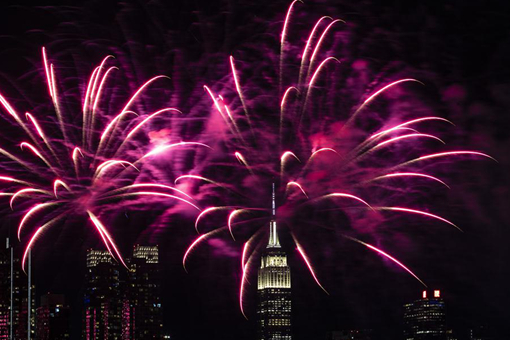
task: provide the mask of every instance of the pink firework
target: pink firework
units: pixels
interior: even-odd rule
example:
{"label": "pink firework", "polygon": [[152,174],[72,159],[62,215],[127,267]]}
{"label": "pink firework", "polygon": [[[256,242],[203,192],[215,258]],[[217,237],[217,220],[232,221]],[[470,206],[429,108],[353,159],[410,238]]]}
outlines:
{"label": "pink firework", "polygon": [[65,225],[65,219],[79,217],[94,229],[106,248],[115,259],[125,265],[120,251],[108,228],[103,222],[104,213],[129,204],[153,203],[156,199],[161,202],[181,203],[196,210],[201,210],[187,193],[172,186],[154,181],[138,182],[137,178],[148,178],[142,171],[154,158],[171,154],[175,149],[208,148],[206,144],[181,141],[156,145],[144,141],[152,121],[159,117],[173,117],[183,115],[177,108],[165,107],[152,111],[138,105],[147,90],[156,83],[165,81],[166,76],[156,76],[143,83],[132,95],[125,98],[125,103],[118,112],[111,113],[105,107],[109,107],[106,94],[114,72],[119,68],[110,65],[114,60],[112,56],[105,57],[97,67],[93,69],[82,98],[80,125],[75,125],[76,118],[65,111],[69,104],[66,96],[60,93],[60,85],[56,76],[56,68],[49,60],[43,47],[42,56],[49,97],[52,102],[55,119],[34,111],[23,115],[0,93],[0,109],[5,119],[22,132],[23,136],[18,144],[0,146],[2,160],[0,181],[3,188],[3,196],[10,197],[9,203],[14,213],[21,215],[17,230],[18,237],[25,245],[24,267],[27,253],[43,239],[47,229]]}
{"label": "pink firework", "polygon": [[[260,253],[257,248],[268,235],[268,223],[273,220],[283,232],[291,235],[300,257],[317,285],[327,293],[319,279],[321,275],[314,266],[314,252],[306,242],[321,235],[312,228],[327,225],[345,239],[361,245],[390,260],[392,264],[424,285],[424,281],[414,272],[388,252],[366,241],[378,237],[363,231],[359,225],[371,221],[382,229],[385,220],[403,214],[430,224],[446,225],[462,230],[450,218],[434,213],[434,207],[422,208],[427,202],[420,198],[419,204],[409,191],[449,190],[449,186],[432,164],[437,160],[447,161],[493,159],[481,151],[449,149],[446,128],[452,129],[453,123],[445,118],[417,110],[405,114],[390,105],[402,99],[415,104],[419,100],[409,100],[410,93],[423,87],[425,83],[408,76],[361,84],[367,89],[362,93],[344,90],[341,85],[354,84],[355,76],[339,77],[339,70],[349,69],[353,62],[339,57],[331,47],[338,31],[347,24],[342,19],[323,16],[301,36],[290,34],[296,26],[291,17],[305,5],[293,0],[286,14],[278,41],[280,45],[279,54],[267,53],[267,65],[278,65],[276,70],[268,71],[263,60],[257,60],[250,72],[244,72],[247,62],[238,57],[229,56],[224,65],[231,71],[229,76],[216,85],[204,85],[211,118],[223,122],[226,137],[216,138],[216,143],[227,150],[201,169],[177,178],[204,194],[202,204],[210,206],[198,216],[195,222],[196,232],[203,232],[186,251],[183,263],[189,270],[190,254],[211,237],[227,236],[244,244],[242,251],[239,301],[242,314],[246,317],[243,302]],[[345,223],[320,217],[331,211],[341,212]],[[276,183],[276,206],[270,207],[271,198],[268,193],[271,183]],[[339,101],[339,88],[349,96]],[[265,71],[257,78],[258,67]],[[308,232],[307,239],[300,237]]]}

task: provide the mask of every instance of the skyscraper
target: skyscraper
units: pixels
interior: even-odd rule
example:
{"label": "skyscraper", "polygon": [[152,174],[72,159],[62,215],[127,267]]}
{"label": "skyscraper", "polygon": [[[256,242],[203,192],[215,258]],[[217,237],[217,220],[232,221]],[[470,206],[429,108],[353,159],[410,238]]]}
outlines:
{"label": "skyscraper", "polygon": [[129,271],[122,312],[122,339],[137,339],[141,340],[162,338],[162,308],[160,298],[159,254],[158,246],[146,246],[136,245],[133,251],[133,255],[129,262]]}
{"label": "skyscraper", "polygon": [[432,296],[428,296],[429,292],[423,290],[422,298],[411,303],[404,305],[404,336],[405,340],[446,340],[446,308],[444,300],[441,298],[439,290],[434,290]]}
{"label": "skyscraper", "polygon": [[[35,287],[32,283],[29,288],[27,275],[21,270],[21,262],[16,250],[8,245],[6,250],[0,252],[0,339],[9,339],[11,332],[14,339],[25,339],[34,338],[35,332]],[[28,336],[29,322],[30,319],[30,336]],[[10,321],[12,316],[12,324]]]}
{"label": "skyscraper", "polygon": [[281,248],[277,232],[276,218],[275,213],[275,192],[273,183],[272,211],[274,216],[270,224],[270,232],[269,241],[265,250],[262,255],[260,268],[258,272],[258,307],[257,311],[258,321],[258,340],[291,340],[291,283],[290,268],[287,263],[287,257],[285,252]]}
{"label": "skyscraper", "polygon": [[51,294],[49,293],[41,297],[41,305],[37,309],[37,325],[36,332],[38,340],[65,340],[70,338],[70,309],[65,303],[64,296],[59,294]]}
{"label": "skyscraper", "polygon": [[121,309],[122,305],[121,298],[119,271],[119,266],[107,251],[90,249],[87,253],[87,268],[86,283],[84,303],[84,319],[85,323],[84,332],[84,338],[87,340],[117,340],[121,339]]}

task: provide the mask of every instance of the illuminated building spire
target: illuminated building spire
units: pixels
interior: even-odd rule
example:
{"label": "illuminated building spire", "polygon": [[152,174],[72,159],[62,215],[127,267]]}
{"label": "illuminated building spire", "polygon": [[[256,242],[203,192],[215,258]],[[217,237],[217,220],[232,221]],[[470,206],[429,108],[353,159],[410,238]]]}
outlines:
{"label": "illuminated building spire", "polygon": [[268,248],[281,248],[277,232],[276,225],[276,212],[275,191],[275,185],[273,182],[272,187],[272,219],[270,222],[270,234],[269,241],[267,247]]}
{"label": "illuminated building spire", "polygon": [[272,183],[272,213],[273,219],[275,219],[276,211],[275,194],[275,185],[276,184]]}

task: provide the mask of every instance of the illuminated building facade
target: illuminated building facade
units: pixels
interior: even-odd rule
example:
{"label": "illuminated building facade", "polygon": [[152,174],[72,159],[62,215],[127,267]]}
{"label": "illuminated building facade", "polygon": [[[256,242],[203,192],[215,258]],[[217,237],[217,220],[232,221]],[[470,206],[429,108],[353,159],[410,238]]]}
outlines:
{"label": "illuminated building facade", "polygon": [[107,251],[90,249],[87,253],[87,266],[86,283],[84,303],[84,339],[89,340],[116,340],[121,339],[121,311],[122,305],[121,298],[119,266]]}
{"label": "illuminated building facade", "polygon": [[37,309],[37,317],[36,332],[38,340],[63,340],[71,338],[69,329],[70,323],[70,309],[65,303],[63,295],[55,294],[48,294],[41,296],[41,305]]}
{"label": "illuminated building facade", "polygon": [[431,296],[429,296],[429,292],[423,290],[422,298],[411,303],[404,305],[404,336],[405,340],[447,340],[446,327],[446,308],[444,300],[441,298],[439,290],[435,290]]}
{"label": "illuminated building facade", "polygon": [[162,308],[160,298],[159,252],[158,246],[146,246],[136,245],[133,251],[133,255],[129,262],[129,271],[122,311],[122,339],[137,339],[141,340],[150,339],[162,339]]}
{"label": "illuminated building facade", "polygon": [[[258,340],[291,340],[291,279],[290,268],[287,263],[287,257],[285,252],[281,248],[277,232],[276,221],[273,219],[270,223],[270,235],[268,244],[262,255],[260,268],[258,272],[258,307],[257,312],[258,320]],[[273,218],[275,214],[274,185],[273,184]]]}

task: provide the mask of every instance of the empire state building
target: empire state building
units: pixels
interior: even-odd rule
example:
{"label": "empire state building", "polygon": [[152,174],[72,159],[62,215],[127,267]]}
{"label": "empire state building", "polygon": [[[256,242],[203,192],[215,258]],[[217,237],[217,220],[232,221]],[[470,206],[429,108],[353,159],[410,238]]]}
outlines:
{"label": "empire state building", "polygon": [[268,243],[262,255],[260,268],[258,272],[258,307],[257,311],[258,319],[258,340],[291,340],[291,283],[290,268],[287,263],[287,257],[285,252],[281,248],[277,232],[277,228],[275,214],[275,202],[274,183],[273,186],[273,197],[272,204],[273,218],[270,224],[270,234]]}

